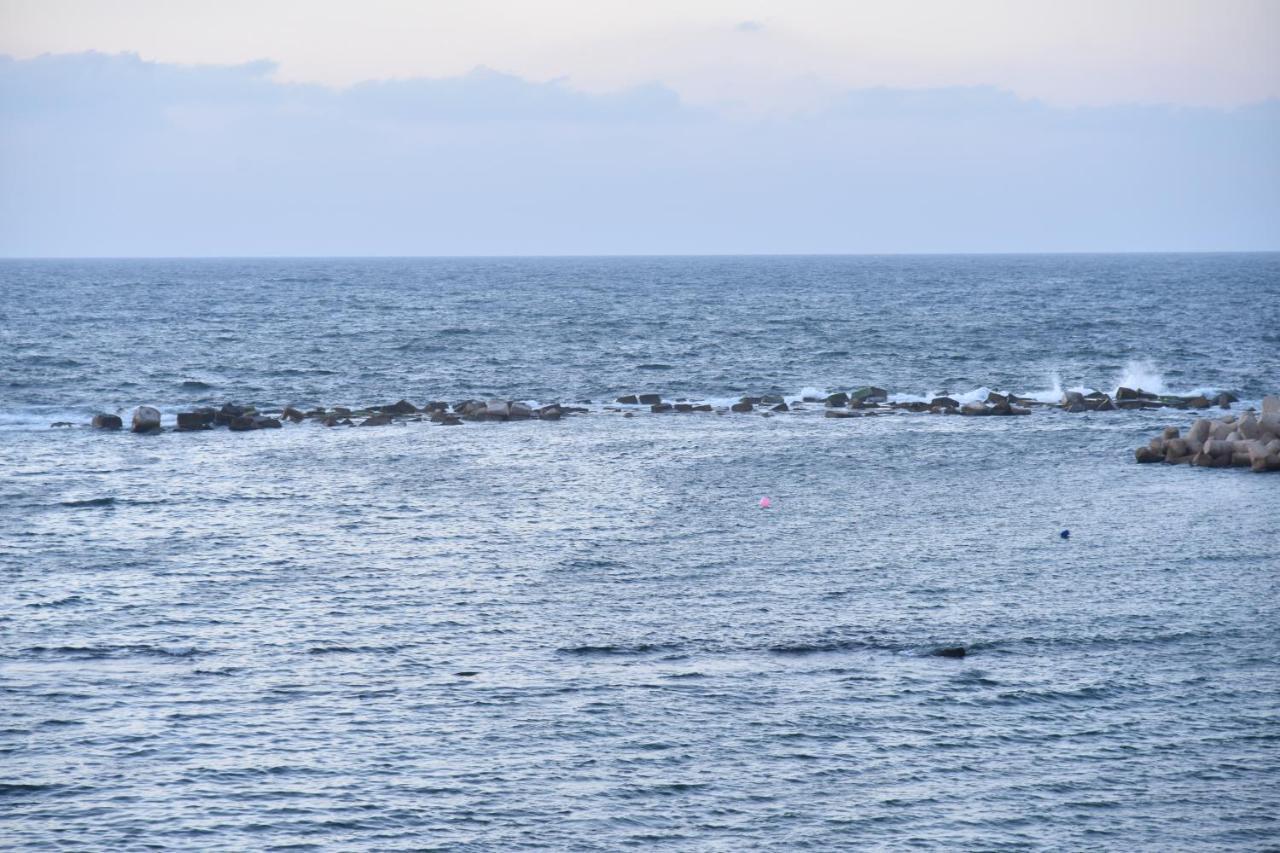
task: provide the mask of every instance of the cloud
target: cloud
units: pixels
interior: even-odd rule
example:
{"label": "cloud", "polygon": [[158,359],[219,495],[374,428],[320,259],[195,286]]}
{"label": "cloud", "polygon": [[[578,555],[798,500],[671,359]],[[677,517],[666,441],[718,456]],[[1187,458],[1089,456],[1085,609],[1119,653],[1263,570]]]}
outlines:
{"label": "cloud", "polygon": [[0,255],[498,254],[744,252],[1042,251],[1280,248],[1280,101],[1231,110],[1159,107],[1059,108],[988,87],[852,90],[821,97],[803,114],[746,119],[690,108],[659,83],[599,94],[581,91],[565,81],[536,82],[483,69],[456,77],[367,82],[345,89],[277,82],[271,63],[186,67],[94,53],[0,60]]}

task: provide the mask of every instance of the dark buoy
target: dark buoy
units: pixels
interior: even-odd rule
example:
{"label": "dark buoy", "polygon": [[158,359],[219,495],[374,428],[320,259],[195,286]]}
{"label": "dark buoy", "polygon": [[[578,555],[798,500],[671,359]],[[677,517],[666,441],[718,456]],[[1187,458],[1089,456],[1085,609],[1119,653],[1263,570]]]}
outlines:
{"label": "dark buoy", "polygon": [[1070,535],[1070,530],[1064,529],[1059,534],[1061,539],[1065,540],[1069,539]]}

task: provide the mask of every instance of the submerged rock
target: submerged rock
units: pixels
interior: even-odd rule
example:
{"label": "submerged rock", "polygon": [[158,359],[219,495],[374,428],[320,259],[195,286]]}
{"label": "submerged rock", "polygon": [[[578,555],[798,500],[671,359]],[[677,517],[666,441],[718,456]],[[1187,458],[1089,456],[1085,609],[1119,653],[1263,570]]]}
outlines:
{"label": "submerged rock", "polygon": [[211,410],[178,413],[176,417],[177,429],[181,431],[195,431],[208,430],[212,428],[215,413]]}

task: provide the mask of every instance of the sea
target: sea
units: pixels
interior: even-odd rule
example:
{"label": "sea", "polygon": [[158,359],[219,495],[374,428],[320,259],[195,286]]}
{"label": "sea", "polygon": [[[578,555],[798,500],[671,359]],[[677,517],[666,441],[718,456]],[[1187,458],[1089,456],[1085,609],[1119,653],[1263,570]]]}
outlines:
{"label": "sea", "polygon": [[[984,399],[991,390],[1054,403],[1068,390],[1232,393],[1236,412],[1280,391],[1280,254],[159,260],[7,260],[0,263],[0,847],[15,850],[976,850],[1280,850],[1280,475],[1135,463],[1133,451],[1166,426],[1188,427],[1198,413],[1170,409],[976,418],[907,413],[836,419],[805,399],[874,384],[895,400]],[[251,432],[172,432],[173,414],[203,405],[334,407],[474,398],[582,407],[560,421],[329,427],[310,422]],[[95,412],[129,414],[139,404],[160,408],[167,430],[150,436],[90,429]],[[640,392],[713,404],[713,412],[660,413],[612,402]],[[800,401],[798,411],[725,412],[743,395]]]}

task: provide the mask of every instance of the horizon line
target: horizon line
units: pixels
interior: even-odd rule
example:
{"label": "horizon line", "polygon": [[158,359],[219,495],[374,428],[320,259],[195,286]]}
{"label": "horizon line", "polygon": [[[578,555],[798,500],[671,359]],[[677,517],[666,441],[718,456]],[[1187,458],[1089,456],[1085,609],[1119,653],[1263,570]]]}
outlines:
{"label": "horizon line", "polygon": [[1241,255],[1280,254],[1280,247],[1263,249],[1212,249],[1168,250],[1158,249],[1080,250],[957,251],[847,252],[669,252],[605,253],[556,253],[536,254],[514,253],[474,254],[351,254],[329,255],[284,254],[238,255],[0,255],[0,261],[119,261],[224,260],[390,260],[585,259],[696,258],[826,258],[857,257],[988,257],[1055,256],[1146,255]]}

